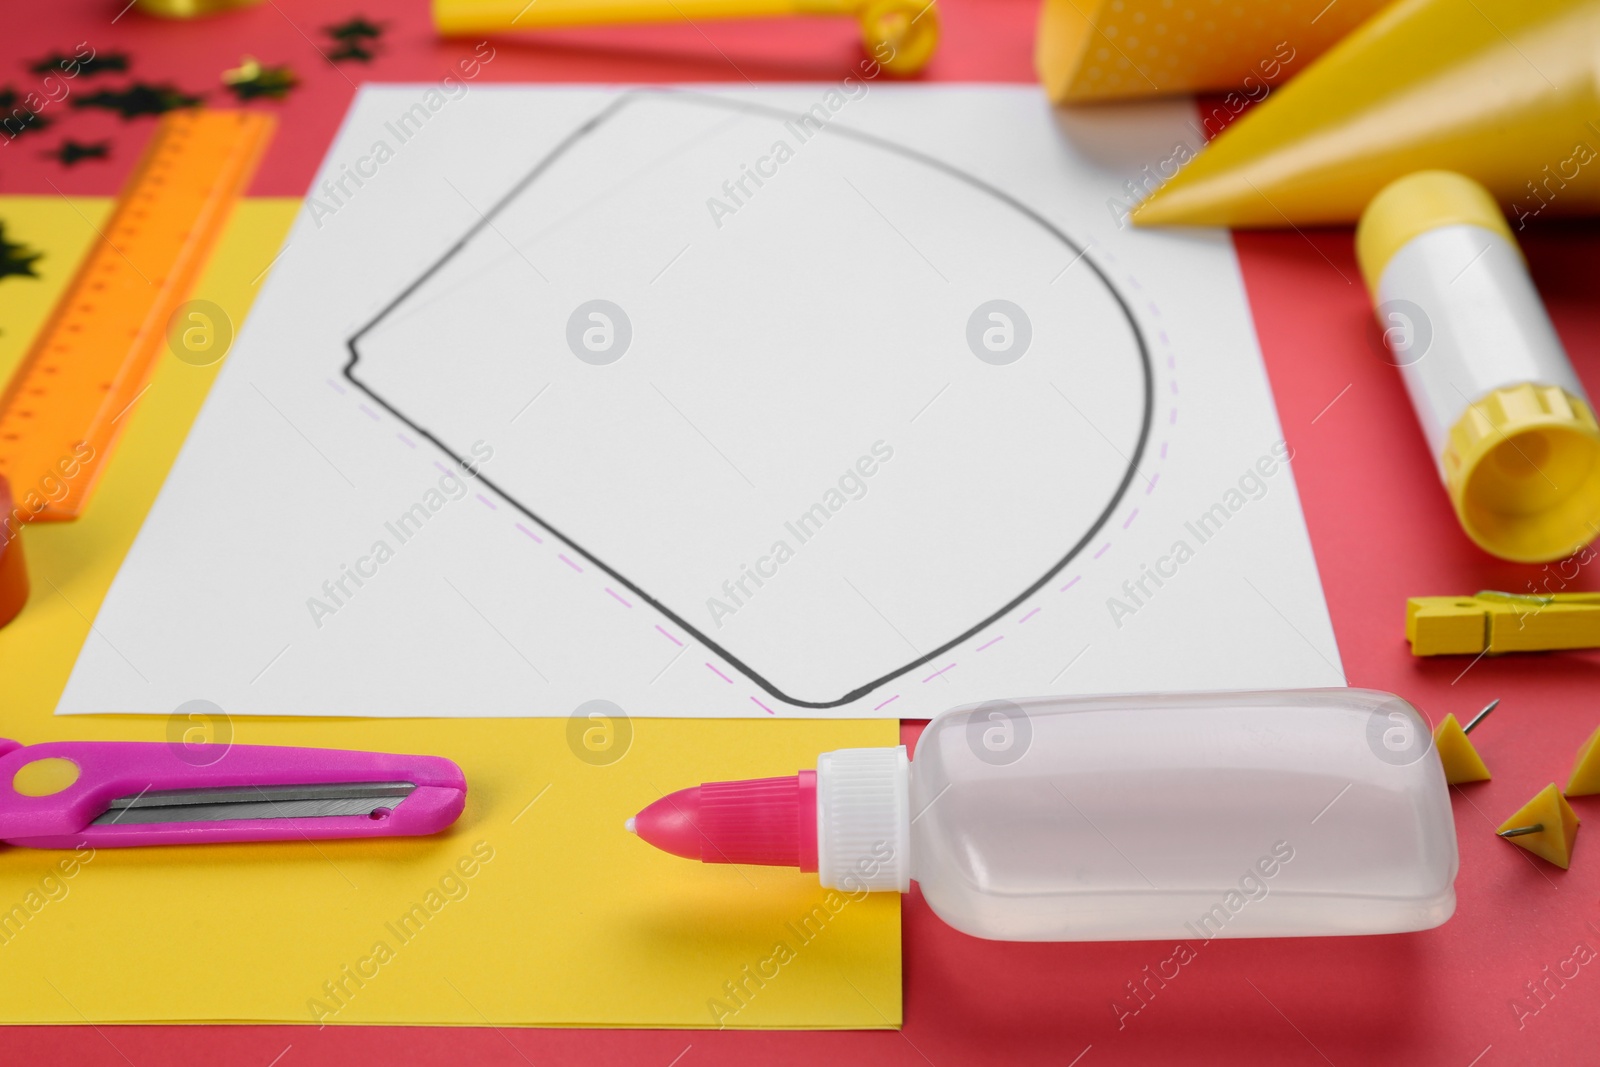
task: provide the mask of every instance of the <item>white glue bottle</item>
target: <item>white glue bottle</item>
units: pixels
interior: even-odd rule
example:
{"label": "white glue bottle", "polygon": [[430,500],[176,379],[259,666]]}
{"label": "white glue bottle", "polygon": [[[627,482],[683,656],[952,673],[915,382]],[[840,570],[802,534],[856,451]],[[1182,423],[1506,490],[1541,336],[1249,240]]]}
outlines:
{"label": "white glue bottle", "polygon": [[1398,179],[1380,191],[1366,208],[1356,232],[1357,254],[1387,345],[1400,372],[1462,528],[1475,543],[1495,556],[1519,562],[1549,562],[1573,553],[1600,535],[1600,431],[1592,406],[1558,338],[1500,208],[1483,185],[1452,171],[1421,171]]}
{"label": "white glue bottle", "polygon": [[704,784],[666,796],[627,821],[627,828],[665,852],[707,862],[786,865],[817,872],[823,886],[843,892],[906,891],[915,879],[931,909],[957,930],[988,939],[1080,941],[1394,933],[1436,927],[1453,914],[1457,848],[1447,786],[1425,722],[1407,702],[1388,693],[1351,689],[990,701],[948,711],[928,724],[910,761],[904,747],[823,753],[815,770],[780,778]]}

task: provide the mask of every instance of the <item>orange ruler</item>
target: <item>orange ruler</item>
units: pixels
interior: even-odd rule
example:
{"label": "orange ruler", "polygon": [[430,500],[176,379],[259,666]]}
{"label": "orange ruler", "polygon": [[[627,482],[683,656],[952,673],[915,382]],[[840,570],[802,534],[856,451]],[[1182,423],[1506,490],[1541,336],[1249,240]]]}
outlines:
{"label": "orange ruler", "polygon": [[167,343],[169,320],[187,297],[270,138],[275,120],[257,112],[190,110],[165,115],[108,220],[0,399],[0,476],[9,482],[17,511],[29,521],[66,521],[80,515],[134,404],[142,394]]}

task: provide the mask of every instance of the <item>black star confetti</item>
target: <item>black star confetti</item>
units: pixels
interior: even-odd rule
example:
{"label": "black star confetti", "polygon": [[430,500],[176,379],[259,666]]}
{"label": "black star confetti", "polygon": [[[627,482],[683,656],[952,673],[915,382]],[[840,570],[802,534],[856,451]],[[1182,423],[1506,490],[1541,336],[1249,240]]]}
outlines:
{"label": "black star confetti", "polygon": [[359,15],[341,24],[324,27],[324,32],[337,40],[368,39],[376,40],[383,34],[382,25],[371,23]]}
{"label": "black star confetti", "polygon": [[71,77],[83,76],[88,77],[107,72],[126,72],[128,64],[128,55],[121,53],[96,54],[91,50],[90,55],[54,53],[49,57],[34,63],[29,67],[34,74],[45,75],[59,72]]}
{"label": "black star confetti", "polygon": [[288,66],[264,67],[252,56],[245,56],[238,68],[226,71],[222,75],[222,81],[241,102],[256,98],[283,99],[289,91],[298,85],[298,79]]}
{"label": "black star confetti", "polygon": [[14,89],[7,87],[0,90],[0,127],[9,139],[15,139],[26,134],[39,132],[51,125],[51,121],[27,107],[22,98]]}
{"label": "black star confetti", "polygon": [[125,120],[145,115],[159,115],[170,111],[200,105],[201,97],[187,95],[170,84],[153,85],[142,83],[135,83],[122,90],[103,90],[91,95],[74,97],[73,106],[80,108],[96,108],[118,112]]}
{"label": "black star confetti", "polygon": [[383,32],[383,26],[367,21],[364,17],[356,16],[343,23],[324,27],[322,31],[337,42],[337,47],[327,55],[331,61],[353,60],[370,63],[376,51],[369,46],[376,42]]}
{"label": "black star confetti", "polygon": [[327,54],[328,59],[334,62],[346,60],[354,60],[362,62],[370,62],[375,53],[367,48],[361,41],[351,40],[342,43]]}
{"label": "black star confetti", "polygon": [[30,277],[38,278],[32,265],[43,256],[41,252],[31,251],[23,245],[10,242],[5,239],[5,223],[0,220],[0,280],[10,276]]}
{"label": "black star confetti", "polygon": [[68,139],[53,152],[46,154],[66,166],[71,167],[86,159],[104,160],[108,158],[111,141],[102,141],[85,144]]}

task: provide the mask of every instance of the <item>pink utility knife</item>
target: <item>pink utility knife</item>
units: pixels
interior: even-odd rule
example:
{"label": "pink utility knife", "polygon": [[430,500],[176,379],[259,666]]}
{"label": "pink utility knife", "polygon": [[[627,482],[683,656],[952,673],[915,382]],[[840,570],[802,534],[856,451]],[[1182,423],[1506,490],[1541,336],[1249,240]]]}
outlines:
{"label": "pink utility knife", "polygon": [[451,825],[463,810],[467,785],[457,764],[440,757],[268,746],[231,746],[208,765],[196,766],[188,748],[157,742],[60,742],[26,746],[0,738],[0,841],[16,846],[39,848],[101,847],[427,835]]}

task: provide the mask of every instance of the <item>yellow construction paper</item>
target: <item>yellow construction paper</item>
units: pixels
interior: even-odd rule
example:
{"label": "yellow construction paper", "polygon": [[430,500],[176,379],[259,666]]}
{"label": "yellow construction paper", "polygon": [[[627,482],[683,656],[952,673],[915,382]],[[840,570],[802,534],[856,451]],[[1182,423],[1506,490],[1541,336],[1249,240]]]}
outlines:
{"label": "yellow construction paper", "polygon": [[[609,749],[597,757],[566,719],[337,720],[241,718],[222,723],[142,716],[55,717],[52,712],[82,642],[95,639],[93,618],[217,371],[164,356],[81,521],[29,527],[23,538],[35,591],[21,616],[0,631],[0,735],[26,743],[72,739],[166,740],[198,727],[219,743],[296,745],[433,753],[458,761],[470,782],[467,808],[455,828],[431,838],[60,852],[0,847],[0,1020],[16,1023],[217,1022],[808,1028],[885,1028],[901,1022],[899,897],[883,893],[852,899],[818,888],[815,875],[774,868],[696,864],[656,851],[623,831],[623,820],[663,794],[700,781],[792,773],[831,748],[897,744],[894,721],[705,721],[638,719],[613,725]],[[110,207],[110,200],[0,197],[8,238],[45,251],[38,280],[11,277],[0,284],[0,373],[9,375]],[[218,303],[239,326],[299,206],[293,199],[242,202],[194,296]],[[316,522],[285,500],[285,522]]]}

